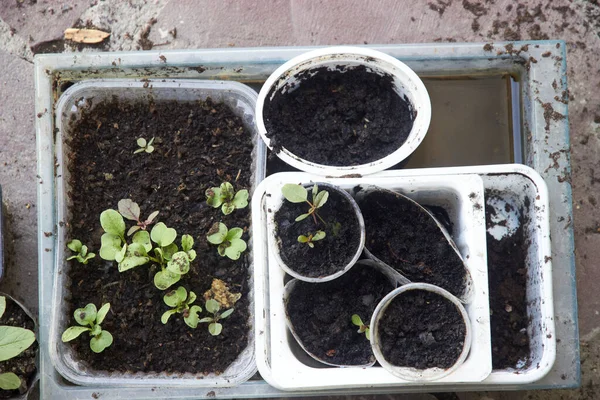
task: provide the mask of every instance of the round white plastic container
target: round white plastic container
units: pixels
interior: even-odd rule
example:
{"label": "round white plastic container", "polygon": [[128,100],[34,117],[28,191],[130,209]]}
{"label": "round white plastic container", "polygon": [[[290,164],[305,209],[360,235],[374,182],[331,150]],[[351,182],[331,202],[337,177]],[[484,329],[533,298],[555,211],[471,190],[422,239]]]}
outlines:
{"label": "round white plastic container", "polygon": [[[333,274],[317,277],[309,277],[301,274],[290,267],[281,257],[281,244],[280,240],[276,234],[276,228],[277,224],[274,218],[276,212],[286,200],[281,196],[280,200],[274,207],[274,211],[270,219],[270,235],[272,243],[271,248],[276,259],[281,268],[287,273],[298,280],[315,283],[326,282],[339,277],[350,269],[358,260],[364,248],[366,238],[364,220],[361,212],[354,198],[346,191],[336,186],[322,182],[316,182],[320,190],[325,189],[338,192],[344,199],[350,203],[357,218],[360,231],[360,235],[359,244],[355,250],[352,258],[343,267]],[[307,186],[312,187],[312,184]]]}
{"label": "round white plastic container", "polygon": [[[437,286],[423,283],[412,283],[400,287],[391,292],[381,300],[374,312],[370,323],[371,331],[371,343],[373,351],[377,360],[382,367],[395,376],[408,381],[426,382],[440,379],[454,372],[461,366],[468,356],[471,345],[472,337],[470,321],[467,312],[459,300],[447,291]],[[465,338],[462,351],[457,360],[449,369],[436,368],[419,369],[410,367],[402,367],[391,364],[384,357],[380,348],[379,327],[381,319],[392,300],[398,296],[410,290],[423,290],[435,293],[452,302],[457,308],[462,316],[465,326]]]}
{"label": "round white plastic container", "polygon": [[330,69],[334,69],[339,66],[358,66],[363,65],[372,71],[381,75],[388,74],[393,75],[394,89],[402,98],[407,97],[416,115],[412,128],[406,140],[400,147],[381,159],[361,165],[351,166],[332,166],[315,163],[298,157],[284,147],[276,155],[290,165],[303,171],[319,175],[336,177],[352,174],[366,175],[381,171],[399,163],[409,156],[421,143],[429,127],[431,116],[431,105],[429,95],[423,83],[413,70],[397,59],[386,54],[375,50],[359,47],[340,46],[320,49],[305,53],[290,60],[274,71],[266,81],[259,94],[256,106],[256,121],[259,133],[269,148],[272,149],[271,140],[266,136],[267,132],[263,118],[263,110],[265,103],[270,101],[269,94],[273,88],[277,90],[288,84],[296,82],[296,76],[303,71],[325,66]]}

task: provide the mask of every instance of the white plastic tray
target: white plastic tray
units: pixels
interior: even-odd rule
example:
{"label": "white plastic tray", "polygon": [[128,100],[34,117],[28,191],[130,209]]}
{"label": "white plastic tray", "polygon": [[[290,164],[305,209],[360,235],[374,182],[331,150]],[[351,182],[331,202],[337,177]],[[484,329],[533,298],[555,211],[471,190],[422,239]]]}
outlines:
{"label": "white plastic tray", "polygon": [[527,330],[530,340],[530,349],[529,362],[522,368],[495,370],[481,383],[492,385],[522,385],[538,381],[551,371],[556,357],[556,336],[554,318],[554,305],[552,275],[552,259],[549,216],[550,212],[549,195],[546,183],[538,173],[530,167],[519,164],[506,164],[504,165],[421,169],[397,171],[385,171],[377,174],[378,178],[395,176],[399,173],[403,176],[432,175],[479,174],[483,180],[485,188],[505,193],[502,197],[518,207],[522,206],[528,197],[530,204],[529,208],[523,208],[525,219],[524,233],[531,243],[525,262],[527,273],[527,282],[526,295],[529,324]]}
{"label": "white plastic tray", "polygon": [[266,214],[274,197],[279,197],[281,186],[286,183],[328,182],[350,191],[359,184],[371,184],[393,190],[397,190],[423,204],[440,206],[447,210],[454,225],[454,238],[472,276],[474,291],[472,303],[465,305],[472,323],[473,339],[471,351],[465,362],[456,372],[428,385],[468,382],[480,382],[491,373],[491,354],[485,232],[485,217],[483,203],[483,185],[480,176],[471,175],[435,177],[402,177],[396,170],[385,177],[371,176],[364,178],[328,178],[302,173],[281,173],[270,176],[257,187],[252,201],[253,235],[255,239],[254,260],[256,336],[256,361],[262,377],[270,384],[281,390],[308,390],[367,387],[419,386],[423,384],[401,380],[380,367],[362,368],[339,368],[316,365],[308,362],[286,328],[283,295],[285,273],[278,265],[268,248]]}
{"label": "white plastic tray", "polygon": [[[122,101],[174,100],[185,101],[204,100],[208,97],[217,102],[222,102],[229,106],[233,112],[241,118],[253,137],[252,191],[265,175],[265,162],[266,150],[256,131],[254,119],[254,112],[257,94],[247,86],[232,81],[173,80],[168,81],[150,80],[143,82],[132,79],[115,79],[111,80],[89,80],[73,85],[60,98],[56,107],[56,125],[57,129],[56,148],[56,204],[57,221],[69,221],[68,174],[65,139],[68,135],[67,127],[71,117],[79,118],[79,109],[86,106],[86,99],[94,99],[93,105],[117,95]],[[250,327],[247,346],[233,363],[221,374],[186,373],[176,374],[160,372],[146,373],[126,373],[95,370],[78,361],[70,346],[63,343],[60,338],[70,321],[64,310],[67,306],[68,292],[68,265],[65,261],[66,237],[67,229],[59,224],[56,239],[56,254],[49,341],[50,358],[57,371],[66,379],[79,385],[108,386],[127,386],[194,387],[203,388],[235,386],[247,380],[256,373],[256,365],[254,359],[254,330]],[[248,325],[252,324],[254,313],[252,279],[250,279]]]}

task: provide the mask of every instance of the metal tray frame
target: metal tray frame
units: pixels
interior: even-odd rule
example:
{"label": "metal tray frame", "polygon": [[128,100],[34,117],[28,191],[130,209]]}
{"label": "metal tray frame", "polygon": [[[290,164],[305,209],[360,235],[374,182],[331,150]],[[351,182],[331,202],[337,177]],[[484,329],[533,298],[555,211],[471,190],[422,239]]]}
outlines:
{"label": "metal tray frame", "polygon": [[54,177],[54,158],[46,156],[54,149],[54,106],[66,83],[93,78],[175,78],[226,79],[259,83],[286,60],[315,47],[247,48],[104,53],[79,53],[55,55],[38,55],[35,59],[35,104],[38,160],[38,242],[39,266],[41,398],[79,399],[102,396],[113,399],[164,398],[257,398],[320,395],[439,391],[509,390],[547,388],[572,388],[580,385],[579,346],[570,170],[568,106],[560,101],[563,92],[567,90],[566,69],[566,46],[564,41],[529,41],[529,42],[464,43],[369,46],[399,58],[419,74],[460,75],[507,73],[520,77],[523,130],[523,162],[538,171],[547,183],[550,195],[550,218],[551,224],[556,333],[559,342],[555,365],[548,375],[536,383],[525,385],[484,385],[480,384],[429,388],[366,388],[349,391],[338,390],[303,393],[278,391],[261,380],[252,380],[237,387],[210,390],[182,389],[165,387],[147,388],[96,388],[71,385],[59,376],[50,363],[48,347],[48,334],[55,252],[53,239],[45,236],[43,232],[56,231],[56,215],[51,203],[55,194]]}

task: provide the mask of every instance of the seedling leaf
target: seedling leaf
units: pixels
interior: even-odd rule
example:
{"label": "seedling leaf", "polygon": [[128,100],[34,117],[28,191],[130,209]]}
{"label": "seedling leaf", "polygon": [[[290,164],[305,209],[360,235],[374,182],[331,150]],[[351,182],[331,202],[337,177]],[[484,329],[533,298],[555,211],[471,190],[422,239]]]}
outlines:
{"label": "seedling leaf", "polygon": [[244,189],[242,189],[236,193],[232,201],[232,202],[236,209],[240,209],[244,208],[248,205],[248,201],[249,195],[248,190]]}
{"label": "seedling leaf", "polygon": [[188,315],[184,318],[185,323],[190,327],[195,329],[200,321],[198,315],[198,313],[202,311],[201,307],[197,305],[193,305],[188,311]]}
{"label": "seedling leaf", "polygon": [[217,322],[214,322],[210,324],[208,328],[210,334],[214,336],[218,336],[222,331],[222,326],[221,324]]}
{"label": "seedling leaf", "polygon": [[174,274],[167,270],[163,271],[159,271],[155,274],[154,279],[154,283],[156,287],[160,290],[166,290],[171,286],[176,283],[181,279],[181,275]]}
{"label": "seedling leaf", "polygon": [[210,299],[206,301],[205,305],[206,311],[210,312],[208,313],[216,314],[220,309],[220,304],[214,299]]}
{"label": "seedling leaf", "polygon": [[74,240],[73,240],[67,244],[67,247],[71,250],[78,253],[80,252],[82,248],[82,242],[76,239]]}
{"label": "seedling leaf", "polygon": [[90,341],[90,349],[96,353],[100,353],[106,348],[110,346],[113,342],[113,337],[111,333],[107,331],[102,331],[98,336],[94,336]]}
{"label": "seedling leaf", "polygon": [[173,243],[177,235],[176,230],[172,228],[168,228],[163,222],[159,222],[152,228],[151,233],[151,239],[161,247],[165,247]]}
{"label": "seedling leaf", "polygon": [[181,246],[183,251],[188,252],[192,249],[194,242],[194,241],[191,235],[184,234],[181,238]]}
{"label": "seedling leaf", "polygon": [[139,221],[140,212],[140,208],[138,204],[134,202],[130,199],[123,199],[118,202],[118,208],[119,212],[124,218],[135,221]]}
{"label": "seedling leaf", "polygon": [[7,326],[0,326],[0,362],[15,357],[31,346],[35,340],[35,334],[30,330],[19,327]]}
{"label": "seedling leaf", "polygon": [[112,234],[119,237],[123,237],[125,232],[125,223],[122,216],[115,210],[110,209],[102,212],[100,218],[101,225],[105,232]]}
{"label": "seedling leaf", "polygon": [[236,227],[231,229],[230,229],[227,234],[226,239],[230,241],[235,239],[239,239],[242,237],[243,233],[243,229],[238,227]]}
{"label": "seedling leaf", "polygon": [[21,379],[15,374],[11,372],[7,372],[5,373],[1,373],[0,376],[0,389],[5,390],[14,390],[18,389],[21,385]]}
{"label": "seedling leaf", "polygon": [[295,220],[297,222],[301,221],[307,218],[310,214],[311,213],[305,213],[307,214],[303,214],[297,217]]}
{"label": "seedling leaf", "polygon": [[232,308],[225,311],[221,314],[219,318],[221,319],[225,319],[226,318],[232,314],[234,310],[233,308]]}
{"label": "seedling leaf", "polygon": [[168,321],[171,315],[172,315],[178,312],[175,310],[167,310],[167,311],[163,313],[161,317],[161,321],[163,324],[167,324]]}
{"label": "seedling leaf", "polygon": [[6,300],[5,296],[0,296],[0,318],[2,317],[6,309]]}
{"label": "seedling leaf", "polygon": [[190,262],[187,253],[181,251],[174,254],[170,260],[167,265],[167,270],[175,274],[183,275],[189,272],[190,266]]}
{"label": "seedling leaf", "polygon": [[96,324],[101,324],[104,320],[106,316],[110,309],[110,303],[105,303],[98,311],[96,317]]}
{"label": "seedling leaf", "polygon": [[74,317],[78,324],[83,325],[83,326],[88,325],[96,320],[97,314],[97,308],[93,303],[89,303],[83,308],[76,309],[74,313]]}
{"label": "seedling leaf", "polygon": [[152,244],[150,238],[150,234],[146,231],[139,231],[133,236],[132,241],[133,243],[142,244],[146,252],[150,251],[152,248]]}
{"label": "seedling leaf", "polygon": [[282,193],[285,198],[289,201],[293,203],[301,203],[307,201],[308,196],[308,192],[303,186],[296,184],[285,184],[282,188]]}
{"label": "seedling leaf", "polygon": [[238,260],[240,256],[247,248],[246,242],[240,239],[232,239],[231,242],[230,246],[225,249],[224,254],[229,258],[233,260]]}
{"label": "seedling leaf", "polygon": [[323,206],[327,201],[329,196],[329,192],[325,191],[320,191],[322,192],[318,192],[314,201],[314,207],[319,208]]}
{"label": "seedling leaf", "polygon": [[224,241],[228,234],[228,230],[225,224],[219,222],[214,224],[208,232],[207,239],[210,243],[215,244],[220,244]]}

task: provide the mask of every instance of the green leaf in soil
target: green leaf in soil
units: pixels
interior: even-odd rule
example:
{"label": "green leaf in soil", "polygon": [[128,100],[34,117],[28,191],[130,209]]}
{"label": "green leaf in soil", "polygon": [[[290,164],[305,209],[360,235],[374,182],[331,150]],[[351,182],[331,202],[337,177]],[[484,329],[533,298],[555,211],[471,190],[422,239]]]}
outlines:
{"label": "green leaf in soil", "polygon": [[243,233],[243,229],[238,227],[236,227],[229,230],[226,237],[226,240],[230,241],[234,239],[238,239],[242,237]]}
{"label": "green leaf in soil", "polygon": [[109,233],[104,233],[101,238],[100,257],[105,260],[110,261],[114,261],[117,255],[122,249],[121,245],[122,241],[120,237],[116,235]]}
{"label": "green leaf in soil", "polygon": [[106,303],[98,310],[96,318],[96,322],[97,324],[101,324],[104,320],[107,314],[110,309],[110,303]]}
{"label": "green leaf in soil", "polygon": [[221,324],[217,322],[214,322],[210,324],[208,328],[210,334],[214,336],[218,336],[222,331],[222,326]]}
{"label": "green leaf in soil", "polygon": [[222,197],[220,188],[216,187],[214,187],[206,190],[205,194],[207,198],[207,204],[212,207],[216,208],[220,206],[223,202],[223,197]]}
{"label": "green leaf in soil", "polygon": [[201,307],[197,305],[193,305],[188,311],[188,316],[184,318],[185,323],[189,326],[194,329],[196,328],[199,322],[199,320],[198,313],[202,311]]}
{"label": "green leaf in soil", "polygon": [[224,202],[221,208],[222,212],[224,215],[228,215],[232,213],[235,209],[235,205],[231,202]]}
{"label": "green leaf in soil", "polygon": [[143,245],[145,249],[146,252],[151,251],[152,247],[152,244],[150,240],[150,234],[146,231],[141,230],[143,231],[139,231],[133,236],[132,241],[134,243],[138,243]]}
{"label": "green leaf in soil", "polygon": [[172,315],[178,312],[175,310],[169,310],[164,313],[163,313],[161,317],[161,321],[163,324],[167,324],[168,321],[171,316]]}
{"label": "green leaf in soil", "polygon": [[18,389],[21,385],[21,379],[15,374],[11,372],[7,372],[5,373],[1,373],[0,376],[0,389],[5,390],[14,390]]}
{"label": "green leaf in soil", "polygon": [[282,193],[285,198],[289,201],[293,203],[301,203],[307,201],[308,196],[308,192],[303,186],[296,184],[285,184],[282,188]]}
{"label": "green leaf in soil", "polygon": [[227,236],[228,230],[225,224],[219,222],[214,224],[213,225],[208,232],[207,236],[207,240],[212,244],[220,244],[224,241]]}
{"label": "green leaf in soil", "polygon": [[152,228],[151,233],[151,239],[161,247],[166,247],[173,243],[177,235],[176,230],[172,228],[168,228],[163,222],[159,222]]}
{"label": "green leaf in soil", "polygon": [[166,290],[171,286],[176,283],[181,279],[181,275],[171,273],[167,270],[163,271],[159,271],[155,274],[154,279],[154,283],[156,287],[160,290]]}
{"label": "green leaf in soil", "polygon": [[97,336],[91,338],[90,343],[90,348],[96,353],[100,353],[106,348],[110,346],[113,342],[113,337],[111,333],[107,331],[103,331]]}
{"label": "green leaf in soil", "polygon": [[219,302],[214,299],[210,299],[205,302],[205,307],[207,312],[208,311],[210,313],[215,314],[220,310],[220,306]]}
{"label": "green leaf in soil", "polygon": [[125,232],[125,223],[122,216],[115,210],[110,209],[102,212],[100,218],[101,225],[105,232],[121,237],[123,237]]}
{"label": "green leaf in soil", "polygon": [[313,207],[319,208],[323,206],[327,201],[329,196],[329,193],[326,191],[322,191],[317,194],[313,205],[315,206]]}
{"label": "green leaf in soil", "polygon": [[236,193],[232,202],[236,209],[240,209],[244,208],[248,205],[248,201],[249,195],[248,190],[244,189],[242,189]]}
{"label": "green leaf in soil", "polygon": [[32,345],[35,340],[35,334],[30,330],[19,327],[7,326],[0,326],[0,361],[4,361],[18,355]]}
{"label": "green leaf in soil", "polygon": [[90,331],[91,331],[91,328],[87,327],[79,326],[74,326],[67,328],[67,329],[62,335],[61,339],[63,342],[67,342],[72,340],[80,336],[83,332]]}
{"label": "green leaf in soil", "polygon": [[78,324],[85,326],[95,321],[97,316],[97,309],[95,305],[90,303],[83,308],[76,309],[74,313],[74,317]]}
{"label": "green leaf in soil", "polygon": [[5,296],[0,296],[0,318],[2,317],[6,309],[6,300]]}
{"label": "green leaf in soil", "polygon": [[192,249],[194,242],[193,238],[191,235],[185,234],[181,236],[181,247],[183,251],[188,252]]}
{"label": "green leaf in soil", "polygon": [[75,252],[79,253],[82,247],[82,242],[76,239],[68,243],[67,246],[69,249]]}
{"label": "green leaf in soil", "polygon": [[247,248],[246,242],[240,239],[234,239],[230,241],[230,246],[225,249],[224,254],[229,258],[233,260],[237,260],[240,256]]}
{"label": "green leaf in soil", "polygon": [[183,275],[189,272],[190,266],[190,262],[187,253],[181,251],[174,254],[170,260],[167,265],[167,270],[172,273],[176,274]]}
{"label": "green leaf in soil", "polygon": [[232,308],[225,311],[221,314],[219,318],[221,319],[225,319],[226,318],[232,314],[234,310],[234,308]]}
{"label": "green leaf in soil", "polygon": [[123,199],[118,202],[118,210],[121,215],[125,218],[129,220],[138,221],[140,214],[140,208],[138,204],[134,202],[130,199]]}

